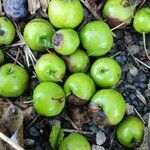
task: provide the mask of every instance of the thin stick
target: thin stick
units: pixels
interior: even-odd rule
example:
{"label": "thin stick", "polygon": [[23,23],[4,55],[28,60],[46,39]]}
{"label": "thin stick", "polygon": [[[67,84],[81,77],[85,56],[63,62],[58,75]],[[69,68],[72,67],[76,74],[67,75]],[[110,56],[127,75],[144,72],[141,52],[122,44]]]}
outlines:
{"label": "thin stick", "polygon": [[84,7],[88,7],[87,8],[92,14],[95,18],[101,21],[102,21],[102,18],[92,9],[87,0],[79,0],[86,6]]}
{"label": "thin stick", "polygon": [[150,68],[150,66],[141,61],[137,58],[135,58],[135,60],[142,64],[144,66],[148,68],[149,70]]}
{"label": "thin stick", "polygon": [[150,57],[147,51],[145,38],[145,32],[143,32],[143,39],[144,49],[147,57],[150,61]]}
{"label": "thin stick", "polygon": [[93,135],[95,133],[92,132],[82,131],[69,129],[63,129],[64,132],[69,132],[70,133],[75,132],[87,135]]}
{"label": "thin stick", "polygon": [[111,29],[111,31],[113,31],[117,29],[125,24],[125,22],[122,22],[122,23]]}
{"label": "thin stick", "polygon": [[16,144],[8,137],[1,132],[0,133],[0,138],[4,141],[8,143],[10,145],[17,150],[26,150],[24,149],[20,146]]}

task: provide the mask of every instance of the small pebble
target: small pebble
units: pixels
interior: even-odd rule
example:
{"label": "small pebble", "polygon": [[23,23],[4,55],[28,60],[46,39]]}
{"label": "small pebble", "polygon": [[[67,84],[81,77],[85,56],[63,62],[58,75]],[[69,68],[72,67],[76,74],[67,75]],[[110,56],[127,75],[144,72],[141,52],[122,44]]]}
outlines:
{"label": "small pebble", "polygon": [[146,97],[150,98],[150,89],[146,89],[144,93],[145,93]]}
{"label": "small pebble", "polygon": [[131,75],[135,77],[136,76],[138,75],[139,71],[138,70],[134,65],[130,64],[129,65],[129,71]]}
{"label": "small pebble", "polygon": [[139,83],[138,86],[139,87],[142,89],[146,89],[147,87],[148,86],[144,83]]}
{"label": "small pebble", "polygon": [[93,133],[97,133],[99,130],[99,128],[95,125],[93,125],[89,127],[89,130],[93,132]]}
{"label": "small pebble", "polygon": [[32,139],[25,139],[24,141],[24,145],[27,146],[33,146],[35,143],[36,142]]}
{"label": "small pebble", "polygon": [[130,99],[133,100],[137,97],[136,96],[134,93],[130,93],[132,94],[129,94]]}
{"label": "small pebble", "polygon": [[30,135],[36,137],[40,136],[40,134],[39,130],[34,127],[31,127],[29,130]]}
{"label": "small pebble", "polygon": [[143,73],[142,73],[138,74],[138,76],[136,78],[138,83],[141,82],[146,82],[147,78],[145,74]]}
{"label": "small pebble", "polygon": [[92,145],[92,150],[104,150],[106,149],[102,146],[96,145]]}
{"label": "small pebble", "polygon": [[144,114],[145,115],[141,118],[143,118],[145,122],[148,122],[149,116],[150,118],[150,113],[148,113]]}
{"label": "small pebble", "polygon": [[122,30],[116,30],[118,29],[114,30],[114,33],[118,39],[122,39],[124,36],[124,31]]}
{"label": "small pebble", "polygon": [[44,150],[42,146],[40,144],[36,144],[35,149],[33,150]]}
{"label": "small pebble", "polygon": [[106,137],[105,133],[100,130],[99,131],[96,135],[96,144],[101,145],[106,141]]}
{"label": "small pebble", "polygon": [[137,45],[131,45],[128,47],[128,51],[134,55],[138,54],[140,50],[140,47]]}
{"label": "small pebble", "polygon": [[126,61],[126,57],[124,56],[118,56],[117,55],[116,60],[120,65],[125,65]]}
{"label": "small pebble", "polygon": [[132,100],[132,104],[135,106],[138,106],[138,102],[135,100],[133,102]]}
{"label": "small pebble", "polygon": [[128,103],[126,103],[126,114],[129,115],[133,115],[135,113],[134,108],[133,106]]}
{"label": "small pebble", "polygon": [[131,84],[132,82],[133,84],[133,78],[131,74],[129,73],[127,73],[126,78],[127,78],[127,82]]}
{"label": "small pebble", "polygon": [[132,43],[133,41],[133,39],[130,33],[128,32],[126,32],[124,38],[125,43],[128,45]]}

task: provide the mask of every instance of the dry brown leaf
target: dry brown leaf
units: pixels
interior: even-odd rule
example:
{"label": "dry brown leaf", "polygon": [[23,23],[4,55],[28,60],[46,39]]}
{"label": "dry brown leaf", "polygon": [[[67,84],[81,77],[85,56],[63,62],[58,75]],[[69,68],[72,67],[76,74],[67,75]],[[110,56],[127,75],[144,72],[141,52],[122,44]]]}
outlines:
{"label": "dry brown leaf", "polygon": [[49,1],[50,0],[40,0],[41,7],[44,12],[46,12],[48,7]]}
{"label": "dry brown leaf", "polygon": [[41,6],[40,5],[40,1],[38,0],[28,0],[28,10],[30,13],[31,14],[35,14],[35,13]]}

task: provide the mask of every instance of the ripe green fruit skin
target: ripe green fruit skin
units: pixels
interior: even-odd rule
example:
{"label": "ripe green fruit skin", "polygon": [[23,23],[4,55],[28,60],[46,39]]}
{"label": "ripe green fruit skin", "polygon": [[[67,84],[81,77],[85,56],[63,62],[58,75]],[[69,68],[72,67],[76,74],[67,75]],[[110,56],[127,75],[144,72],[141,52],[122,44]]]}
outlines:
{"label": "ripe green fruit skin", "polygon": [[129,0],[108,0],[105,5],[103,11],[103,16],[105,19],[109,19],[106,21],[108,22],[110,26],[114,27],[120,25],[118,24],[124,23],[124,25],[119,28],[121,28],[125,27],[129,24],[131,23],[132,19],[132,8],[129,3]]}
{"label": "ripe green fruit skin", "polygon": [[55,51],[60,54],[63,55],[69,55],[75,52],[78,47],[80,43],[79,37],[77,33],[78,32],[73,31],[75,30],[69,29],[60,29],[62,30],[58,30],[54,35],[52,39],[52,42],[54,46]]}
{"label": "ripe green fruit skin", "polygon": [[134,147],[134,142],[140,144],[142,143],[144,134],[144,124],[139,118],[132,116],[128,116],[130,117],[127,117],[123,120],[121,122],[117,127],[116,129],[116,133],[117,137],[121,144],[127,147],[132,148]]}
{"label": "ripe green fruit skin", "polygon": [[104,90],[100,90],[95,93],[90,102],[89,108],[90,107],[95,106],[93,105],[100,107],[98,108],[102,109],[106,116],[110,125],[115,125],[119,123],[122,119],[125,113],[125,101],[123,97],[118,91],[110,89],[102,89]]}
{"label": "ripe green fruit skin", "polygon": [[15,37],[15,35],[16,33],[14,24],[7,18],[5,17],[0,17],[0,45],[7,45],[11,44]]}
{"label": "ripe green fruit skin", "polygon": [[68,135],[60,144],[58,150],[80,150],[78,149],[83,150],[91,150],[90,144],[89,143],[87,139],[82,135],[78,133],[72,133]]}
{"label": "ripe green fruit skin", "polygon": [[74,28],[80,24],[82,22],[83,18],[83,8],[79,0],[51,0],[49,4],[48,11],[49,18],[52,24],[57,28]]}
{"label": "ripe green fruit skin", "polygon": [[35,71],[38,77],[41,81],[48,81],[57,82],[61,81],[64,76],[66,71],[66,67],[64,62],[61,58],[56,55],[52,53],[47,54],[43,55],[42,55],[38,61],[37,62],[35,66]]}
{"label": "ripe green fruit skin", "polygon": [[51,24],[46,20],[39,18],[37,18],[32,20],[25,26],[23,34],[23,36],[26,43],[32,50],[37,51],[43,51],[45,49],[46,45],[44,45],[44,40],[50,42],[51,42],[52,37],[54,33],[54,30]]}
{"label": "ripe green fruit skin", "polygon": [[66,81],[64,85],[64,89],[67,97],[68,96],[71,94],[72,94],[81,99],[85,101],[89,101],[93,95],[95,93],[96,89],[94,82],[89,76],[83,73],[74,73],[76,74],[72,74]]}
{"label": "ripe green fruit skin", "polygon": [[135,15],[134,19],[133,24],[134,27],[137,32],[141,33],[145,32],[143,33],[150,33],[150,8],[141,8]]}
{"label": "ripe green fruit skin", "polygon": [[0,49],[0,64],[1,66],[4,62],[4,54],[2,49]]}
{"label": "ripe green fruit skin", "polygon": [[77,49],[74,53],[68,56],[65,56],[64,59],[66,62],[68,68],[71,73],[84,72],[82,73],[86,72],[89,66],[90,62],[90,60],[87,54],[82,50],[81,49]]}
{"label": "ripe green fruit skin", "polygon": [[27,71],[23,68],[17,65],[13,66],[15,65],[11,63],[7,64],[6,64],[0,67],[0,96],[7,97],[17,97],[23,94],[27,87],[29,78]]}
{"label": "ripe green fruit skin", "polygon": [[106,54],[111,48],[113,44],[113,38],[112,33],[109,27],[105,22],[97,21],[92,21],[84,26],[81,30],[80,35],[81,42],[83,46],[87,51],[88,54],[92,56],[101,56]]}
{"label": "ripe green fruit skin", "polygon": [[45,116],[49,117],[58,115],[62,110],[64,108],[65,102],[65,94],[63,90],[58,84],[51,82],[42,82],[34,89],[33,96],[33,106],[37,113],[43,116]]}
{"label": "ripe green fruit skin", "polygon": [[91,68],[91,76],[95,82],[99,87],[108,88],[109,88],[116,85],[118,82],[121,76],[121,68],[118,63],[114,60],[110,58],[100,58],[96,60],[93,64]]}

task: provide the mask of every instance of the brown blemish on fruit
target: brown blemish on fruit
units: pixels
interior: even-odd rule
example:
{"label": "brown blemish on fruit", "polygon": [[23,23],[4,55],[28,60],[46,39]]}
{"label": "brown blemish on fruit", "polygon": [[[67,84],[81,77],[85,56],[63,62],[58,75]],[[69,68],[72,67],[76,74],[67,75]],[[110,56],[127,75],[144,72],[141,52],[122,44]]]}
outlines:
{"label": "brown blemish on fruit", "polygon": [[64,40],[63,34],[59,33],[55,33],[52,39],[52,42],[55,48],[57,49],[61,48],[62,44],[63,44]]}
{"label": "brown blemish on fruit", "polygon": [[96,104],[92,105],[89,105],[89,107],[88,112],[90,116],[93,121],[99,124],[101,124],[106,127],[110,126],[111,125],[105,113],[102,109],[97,106],[96,105]]}
{"label": "brown blemish on fruit", "polygon": [[71,93],[68,97],[67,95],[67,99],[69,103],[77,106],[81,106],[86,104],[87,102],[87,101],[79,98],[72,94]]}
{"label": "brown blemish on fruit", "polygon": [[123,0],[120,2],[120,6],[121,5],[125,8],[130,6],[129,2],[126,2]]}
{"label": "brown blemish on fruit", "polygon": [[0,31],[0,36],[3,36],[5,33],[1,28]]}

